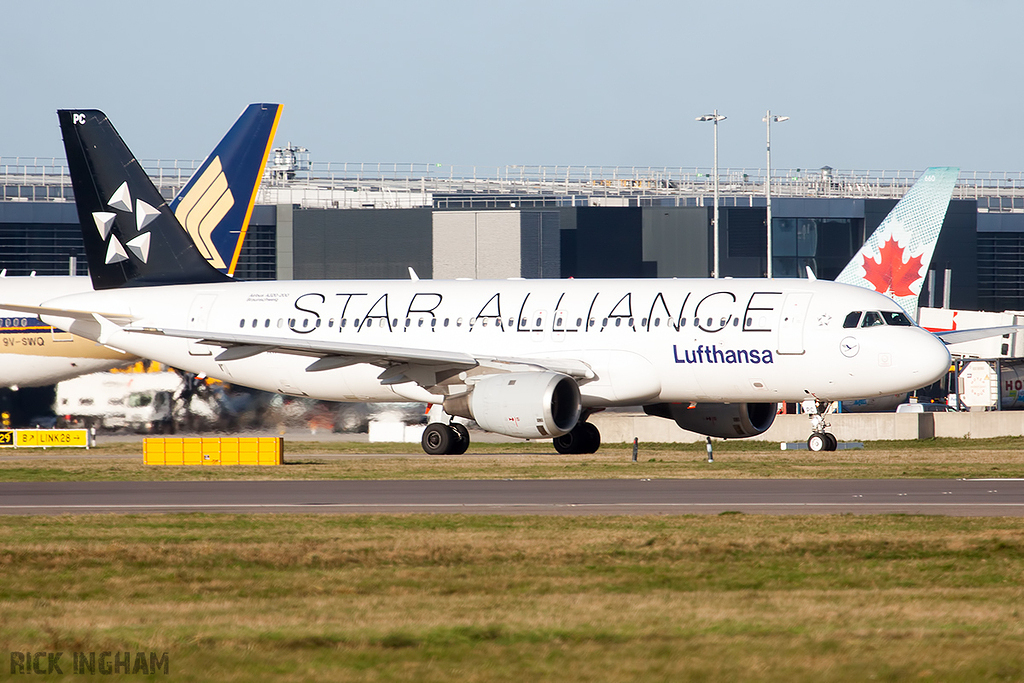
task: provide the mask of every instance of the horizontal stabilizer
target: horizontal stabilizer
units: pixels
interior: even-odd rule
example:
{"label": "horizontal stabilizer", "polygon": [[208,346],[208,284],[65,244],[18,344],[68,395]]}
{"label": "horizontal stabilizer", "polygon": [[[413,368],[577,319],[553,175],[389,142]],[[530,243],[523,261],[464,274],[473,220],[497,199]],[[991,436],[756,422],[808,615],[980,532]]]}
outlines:
{"label": "horizontal stabilizer", "polygon": [[1006,326],[960,330],[951,330],[947,331],[933,332],[937,337],[947,345],[990,338],[1012,333],[1024,330],[1024,325],[1016,325],[1012,326]]}
{"label": "horizontal stabilizer", "polygon": [[88,321],[95,321],[96,315],[119,326],[127,325],[135,320],[131,315],[119,312],[100,312],[70,309],[60,309],[50,307],[3,303],[2,308],[6,311],[14,311],[32,314],[38,317],[48,316]]}

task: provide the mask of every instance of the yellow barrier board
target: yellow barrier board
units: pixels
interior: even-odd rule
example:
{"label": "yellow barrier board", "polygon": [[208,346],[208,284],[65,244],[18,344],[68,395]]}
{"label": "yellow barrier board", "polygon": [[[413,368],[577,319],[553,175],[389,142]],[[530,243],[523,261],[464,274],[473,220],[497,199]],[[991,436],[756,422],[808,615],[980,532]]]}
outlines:
{"label": "yellow barrier board", "polygon": [[143,443],[144,464],[151,465],[178,466],[270,466],[283,464],[283,437],[146,437]]}
{"label": "yellow barrier board", "polygon": [[29,447],[79,447],[88,448],[92,445],[88,430],[82,429],[66,430],[28,429],[0,430],[0,446]]}

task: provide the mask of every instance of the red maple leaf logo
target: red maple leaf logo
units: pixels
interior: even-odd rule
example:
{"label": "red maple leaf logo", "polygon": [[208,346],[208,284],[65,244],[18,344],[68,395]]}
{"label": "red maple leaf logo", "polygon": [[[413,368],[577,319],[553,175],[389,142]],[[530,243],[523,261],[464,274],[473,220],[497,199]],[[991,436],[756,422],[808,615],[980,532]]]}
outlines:
{"label": "red maple leaf logo", "polygon": [[864,256],[865,279],[873,285],[876,291],[883,293],[890,293],[894,296],[914,296],[910,286],[922,278],[921,271],[923,267],[921,255],[911,257],[905,264],[903,260],[905,249],[899,246],[891,235],[881,248],[879,254],[882,262],[877,263],[870,257]]}

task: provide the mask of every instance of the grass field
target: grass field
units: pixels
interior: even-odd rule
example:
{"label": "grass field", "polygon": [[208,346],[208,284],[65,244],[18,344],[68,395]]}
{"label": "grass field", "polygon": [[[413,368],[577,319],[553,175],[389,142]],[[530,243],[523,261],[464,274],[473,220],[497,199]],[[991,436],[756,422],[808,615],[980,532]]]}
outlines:
{"label": "grass field", "polygon": [[193,515],[0,517],[0,646],[10,651],[167,651],[171,677],[183,681],[637,681],[999,681],[1024,679],[1024,528],[1017,519],[886,516],[773,517],[744,515],[637,517],[367,516],[283,515]]}
{"label": "grass field", "polygon": [[[73,652],[167,652],[171,679],[186,681],[776,681],[1024,681],[1024,519],[912,516],[758,516],[733,513],[716,516],[587,517],[412,515],[111,515],[0,517],[0,647],[12,652],[64,651],[65,670]],[[747,442],[717,443],[715,464],[706,463],[703,445],[641,445],[639,462],[631,463],[631,448],[606,448],[590,456],[558,456],[545,444],[475,445],[472,454],[455,457],[425,457],[412,445],[286,443],[287,466],[266,468],[154,468],[141,465],[141,443],[114,444],[91,451],[7,451],[0,455],[0,481],[207,479],[657,478],[680,477],[1024,477],[1024,439],[868,443],[865,450],[814,454]]]}
{"label": "grass field", "polygon": [[[558,456],[549,443],[475,444],[470,452],[461,456],[424,456],[418,444],[392,444],[285,442],[285,467],[147,467],[141,463],[141,441],[104,445],[87,452],[68,449],[0,451],[0,481],[135,480],[266,479],[465,479],[668,478],[945,478],[1024,477],[1024,437],[981,440],[957,439],[899,442],[867,442],[865,449],[818,453],[803,451],[780,451],[775,443],[740,441],[715,442],[715,463],[707,463],[703,444],[640,444],[637,464],[632,462],[632,446],[604,446],[596,455]],[[332,458],[324,454],[340,454],[352,457]],[[398,454],[398,457],[379,457],[383,454]]]}

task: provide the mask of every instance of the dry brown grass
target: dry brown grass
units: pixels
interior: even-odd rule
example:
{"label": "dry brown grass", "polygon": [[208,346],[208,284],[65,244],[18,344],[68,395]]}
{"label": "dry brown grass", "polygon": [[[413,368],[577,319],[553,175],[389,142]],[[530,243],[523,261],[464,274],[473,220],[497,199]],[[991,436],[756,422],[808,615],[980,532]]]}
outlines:
{"label": "dry brown grass", "polygon": [[201,515],[0,518],[0,646],[12,650],[157,650],[170,652],[175,678],[186,680],[433,680],[786,680],[1000,680],[1024,677],[1024,524],[1009,518],[695,516],[578,518],[449,516]]}
{"label": "dry brown grass", "polygon": [[[564,456],[547,451],[548,444],[501,444],[494,447],[501,452],[474,452],[461,456],[426,456],[421,453],[361,454],[355,446],[347,443],[342,458],[302,453],[286,444],[286,465],[281,467],[152,467],[141,464],[141,445],[136,458],[124,444],[117,444],[117,452],[100,457],[90,454],[50,451],[31,454],[22,451],[0,453],[0,481],[135,480],[257,479],[489,479],[674,478],[943,478],[1024,477],[1024,440],[1019,449],[1007,448],[1003,442],[977,444],[946,440],[928,449],[913,443],[880,442],[862,450],[816,453],[771,449],[771,445],[727,442],[719,447],[714,463],[707,463],[703,450],[662,445],[641,446],[637,462],[633,464],[631,448],[604,448],[594,455]],[[317,444],[317,450],[331,445]]]}

